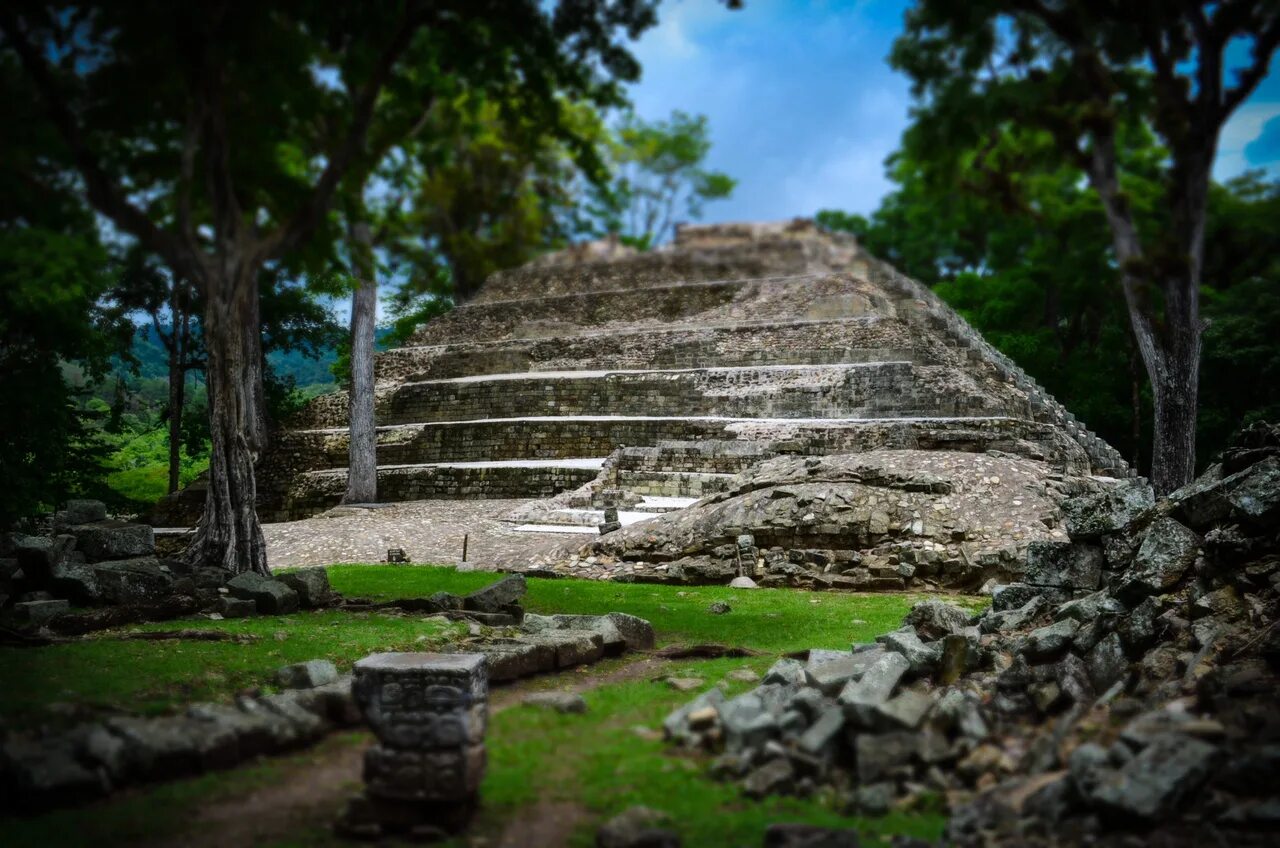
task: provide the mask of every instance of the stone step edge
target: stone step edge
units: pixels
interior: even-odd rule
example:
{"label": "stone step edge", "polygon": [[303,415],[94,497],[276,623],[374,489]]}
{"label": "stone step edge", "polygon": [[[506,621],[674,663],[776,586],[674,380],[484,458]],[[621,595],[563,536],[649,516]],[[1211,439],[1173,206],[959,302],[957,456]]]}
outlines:
{"label": "stone step edge", "polygon": [[[721,416],[520,416],[522,417],[471,419],[452,421],[416,422],[379,426],[375,429],[380,433],[407,432],[434,427],[462,427],[483,424],[508,423],[606,422],[641,421],[697,421],[729,424],[758,424],[793,425],[830,428],[852,425],[916,424],[971,422],[1012,422],[1031,423],[1025,419],[1012,416],[937,416],[862,418],[752,418]],[[292,430],[296,434],[323,435],[338,436],[349,433],[349,427]]]}
{"label": "stone step edge", "polygon": [[797,326],[861,323],[876,323],[884,321],[902,321],[905,325],[905,319],[872,313],[866,315],[831,318],[805,318],[780,321],[773,319],[762,319],[754,321],[710,321],[676,324],[663,323],[646,326],[633,325],[614,328],[585,327],[584,332],[548,337],[511,337],[498,339],[423,345],[408,344],[380,352],[384,354],[403,351],[445,349],[457,346],[479,347],[527,342],[542,342],[563,339],[593,338],[599,336],[610,336],[690,332],[706,330],[771,328]]}
{"label": "stone step edge", "polygon": [[[440,469],[485,470],[544,469],[550,468],[568,470],[597,471],[604,469],[606,458],[593,457],[563,458],[551,460],[506,460],[463,462],[389,464],[377,465],[377,471],[433,470]],[[349,470],[348,465],[322,469],[312,469],[299,472],[299,476],[331,476],[346,475]]]}
{"label": "stone step edge", "polygon": [[849,270],[815,271],[796,274],[748,278],[727,278],[715,280],[681,280],[663,284],[638,287],[622,287],[542,296],[471,301],[455,307],[455,311],[493,306],[583,298],[602,295],[704,288],[731,285],[743,285],[755,283],[786,282],[836,276],[848,276],[856,281],[871,282]]}
{"label": "stone step edge", "polygon": [[451,384],[465,384],[494,382],[592,380],[605,379],[612,376],[706,374],[717,372],[739,373],[753,371],[778,372],[829,371],[880,368],[887,366],[914,366],[918,364],[910,360],[893,359],[861,362],[817,364],[787,364],[736,366],[714,366],[691,368],[653,369],[597,369],[550,371],[511,372],[499,374],[484,374],[461,377],[399,382],[399,387]]}

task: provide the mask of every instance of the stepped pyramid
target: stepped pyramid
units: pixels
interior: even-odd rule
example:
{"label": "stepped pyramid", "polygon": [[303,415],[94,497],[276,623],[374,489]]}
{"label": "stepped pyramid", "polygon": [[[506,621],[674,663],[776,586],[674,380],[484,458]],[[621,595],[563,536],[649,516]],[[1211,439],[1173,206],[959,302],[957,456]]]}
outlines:
{"label": "stepped pyramid", "polygon": [[[1129,476],[1125,461],[923,286],[863,252],[852,237],[821,232],[809,221],[680,227],[672,245],[642,254],[607,242],[581,246],[490,277],[476,298],[418,329],[409,345],[379,354],[377,364],[379,495],[384,500],[519,498],[537,499],[510,518],[531,532],[547,529],[595,534],[606,507],[618,508],[624,529],[533,563],[507,565],[641,579],[720,579],[732,571],[762,576],[779,552],[794,560],[796,545],[814,554],[785,577],[791,583],[862,568],[868,579],[905,571],[900,536],[929,503],[909,505],[910,515],[863,515],[881,534],[828,521],[846,540],[768,533],[737,551],[725,551],[726,540],[763,533],[753,526],[706,525],[707,509],[724,513],[749,492],[772,491],[800,478],[848,493],[850,485],[949,498],[987,486],[987,505],[1006,494],[988,482],[1007,466],[1006,481],[1024,476],[1040,488],[1023,505],[1040,511],[978,551],[947,548],[984,534],[976,528],[941,527],[940,562],[963,559],[966,581],[975,578],[974,558],[998,554],[1007,565],[1026,542],[1056,532],[1051,512],[1063,495],[1099,478]],[[306,517],[337,504],[344,490],[348,444],[345,394],[316,398],[276,440],[260,466],[260,514],[270,522]]]}

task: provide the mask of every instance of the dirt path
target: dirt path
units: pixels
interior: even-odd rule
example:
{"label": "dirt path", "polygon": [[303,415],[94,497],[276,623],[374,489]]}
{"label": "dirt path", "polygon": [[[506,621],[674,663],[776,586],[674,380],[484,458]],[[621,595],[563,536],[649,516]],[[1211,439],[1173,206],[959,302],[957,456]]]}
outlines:
{"label": "dirt path", "polygon": [[[156,844],[158,848],[220,848],[255,845],[281,839],[331,823],[351,795],[358,791],[363,753],[368,743],[352,744],[349,738],[330,737],[309,751],[284,764],[278,781],[247,794],[218,800],[198,809],[186,833]],[[533,691],[559,690],[583,693],[602,686],[655,677],[669,672],[673,661],[638,653],[612,662],[598,673],[579,674],[572,672],[537,677],[493,690],[490,700],[490,711],[496,714],[519,704],[522,697]],[[494,842],[498,848],[558,848],[588,815],[582,806],[564,802],[541,802],[521,811]]]}

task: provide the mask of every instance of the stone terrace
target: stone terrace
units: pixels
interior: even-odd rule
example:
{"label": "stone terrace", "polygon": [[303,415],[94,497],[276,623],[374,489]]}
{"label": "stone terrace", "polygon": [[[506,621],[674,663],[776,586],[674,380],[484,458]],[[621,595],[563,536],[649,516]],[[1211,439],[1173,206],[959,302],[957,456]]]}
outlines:
{"label": "stone terrace", "polygon": [[[782,224],[682,227],[670,247],[642,254],[614,245],[583,246],[492,277],[474,300],[420,328],[409,346],[379,354],[377,399],[379,486],[383,500],[557,498],[516,518],[539,529],[590,531],[604,505],[623,505],[630,524],[727,488],[735,475],[772,456],[849,454],[881,449],[1001,452],[1041,463],[1056,474],[1128,476],[1125,462],[926,289],[863,253],[852,238],[821,233],[807,220]],[[346,398],[341,392],[314,401],[280,434],[261,466],[261,512],[268,521],[304,518],[337,504],[346,485]]]}

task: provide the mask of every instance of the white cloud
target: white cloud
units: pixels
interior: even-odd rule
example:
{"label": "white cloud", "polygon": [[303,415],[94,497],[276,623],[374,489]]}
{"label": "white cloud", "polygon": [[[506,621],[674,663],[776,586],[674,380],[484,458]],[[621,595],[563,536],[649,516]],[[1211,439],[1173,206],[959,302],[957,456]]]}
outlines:
{"label": "white cloud", "polygon": [[1252,167],[1246,159],[1244,151],[1248,144],[1258,138],[1267,122],[1280,114],[1280,102],[1262,102],[1258,103],[1247,103],[1237,110],[1223,127],[1219,140],[1218,155],[1213,170],[1214,179],[1221,181],[1236,176]]}

